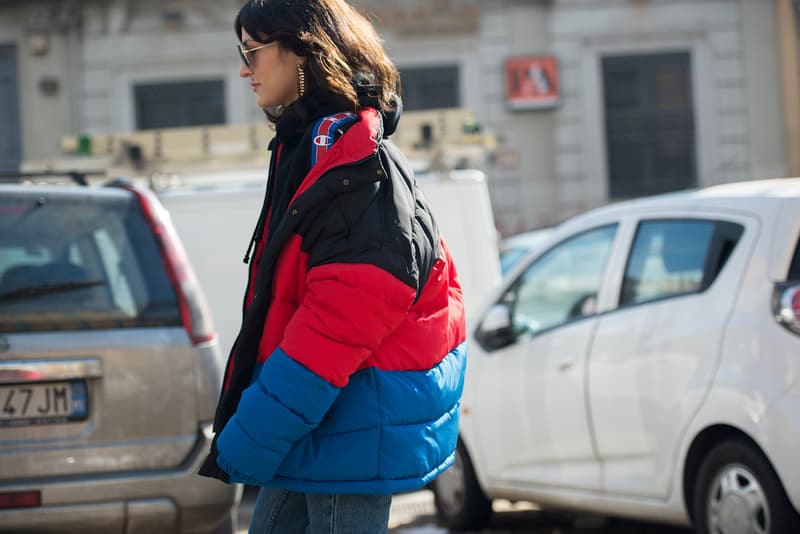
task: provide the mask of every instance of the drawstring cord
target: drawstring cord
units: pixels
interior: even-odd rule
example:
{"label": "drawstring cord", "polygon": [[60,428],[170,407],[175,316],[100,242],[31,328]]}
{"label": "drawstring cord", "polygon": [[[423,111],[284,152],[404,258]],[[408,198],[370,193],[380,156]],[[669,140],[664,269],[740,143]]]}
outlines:
{"label": "drawstring cord", "polygon": [[256,235],[258,227],[257,225],[252,236],[243,259],[243,264],[248,264],[250,259],[250,255],[253,249],[256,239]]}
{"label": "drawstring cord", "polygon": [[267,180],[267,188],[259,217],[250,240],[245,254],[243,259],[243,263],[248,264],[255,245],[259,242],[263,234],[265,222],[270,196],[270,189],[281,147],[277,145],[275,137],[270,143],[268,149],[272,154],[270,161]]}
{"label": "drawstring cord", "polygon": [[262,206],[262,210],[252,235],[243,260],[243,263],[248,264],[251,258],[251,254],[253,251],[255,246],[261,239],[264,230],[265,214],[267,200],[265,197],[265,202]]}

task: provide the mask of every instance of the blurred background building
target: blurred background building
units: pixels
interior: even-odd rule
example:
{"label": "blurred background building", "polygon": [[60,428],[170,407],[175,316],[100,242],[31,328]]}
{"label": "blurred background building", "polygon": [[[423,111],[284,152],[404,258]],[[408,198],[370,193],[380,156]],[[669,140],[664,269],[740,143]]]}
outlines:
{"label": "blurred background building", "polygon": [[[497,226],[503,235],[556,223],[578,212],[619,199],[733,181],[800,174],[800,66],[797,27],[800,0],[402,0],[358,0],[353,2],[372,16],[401,72],[406,109],[415,110],[446,107],[468,107],[496,141],[486,165]],[[239,79],[232,20],[242,0],[0,0],[0,169],[15,169],[24,161],[58,159],[63,135],[213,124],[239,124],[263,121],[248,84]]]}

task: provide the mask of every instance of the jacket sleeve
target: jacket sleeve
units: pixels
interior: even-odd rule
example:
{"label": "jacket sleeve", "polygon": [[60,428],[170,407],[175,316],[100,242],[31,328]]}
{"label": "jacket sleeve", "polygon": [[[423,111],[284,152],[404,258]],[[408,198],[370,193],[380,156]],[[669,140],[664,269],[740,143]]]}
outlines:
{"label": "jacket sleeve", "polygon": [[279,348],[265,362],[256,381],[243,392],[236,412],[226,425],[217,440],[218,455],[216,464],[230,475],[231,482],[247,483],[259,485],[271,480],[293,442],[315,428],[339,393],[339,389],[299,364]]}
{"label": "jacket sleeve", "polygon": [[389,181],[367,183],[335,198],[304,232],[302,249],[309,253],[303,300],[287,325],[280,345],[288,355],[336,387],[344,387],[357,369],[406,318],[414,301],[419,280],[418,263],[415,253],[414,205],[408,190],[403,188],[394,189]]}
{"label": "jacket sleeve", "polygon": [[308,290],[304,301],[288,324],[281,346],[293,358],[333,385],[339,387],[346,386],[349,378],[382,342],[384,338],[393,332],[406,316],[415,296],[415,290],[379,267],[369,264],[326,264],[312,269],[308,275]]}

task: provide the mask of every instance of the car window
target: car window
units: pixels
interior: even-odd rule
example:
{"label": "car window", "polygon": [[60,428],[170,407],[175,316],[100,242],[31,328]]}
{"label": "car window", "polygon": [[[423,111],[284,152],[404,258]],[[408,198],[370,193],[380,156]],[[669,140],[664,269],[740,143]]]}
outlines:
{"label": "car window", "polygon": [[509,248],[500,252],[500,264],[501,272],[503,276],[507,275],[510,271],[531,249],[520,247],[516,248]]}
{"label": "car window", "polygon": [[616,225],[610,225],[583,233],[558,244],[536,259],[502,297],[502,301],[510,307],[513,329],[516,337],[525,337],[595,313],[597,295],[601,286],[604,272],[616,231]]}
{"label": "car window", "polygon": [[798,240],[793,258],[791,263],[787,280],[794,281],[800,280],[800,236]]}
{"label": "car window", "polygon": [[154,235],[135,199],[126,197],[54,196],[43,198],[20,195],[0,199],[0,332],[9,332],[74,329],[78,330],[159,325],[181,325],[180,309]]}
{"label": "car window", "polygon": [[620,299],[620,305],[635,304],[664,298],[700,292],[709,287],[726,262],[743,231],[741,225],[726,222],[701,220],[656,220],[641,222],[638,227],[626,268]]}

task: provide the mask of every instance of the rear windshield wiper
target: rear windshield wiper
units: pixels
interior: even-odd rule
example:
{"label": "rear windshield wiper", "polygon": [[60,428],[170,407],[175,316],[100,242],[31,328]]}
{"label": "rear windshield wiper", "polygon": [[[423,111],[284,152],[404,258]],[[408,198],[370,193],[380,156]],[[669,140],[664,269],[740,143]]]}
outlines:
{"label": "rear windshield wiper", "polygon": [[49,284],[30,286],[3,293],[0,293],[0,302],[10,302],[26,300],[49,294],[68,292],[107,284],[105,280],[90,280],[79,282],[69,282],[57,284]]}

